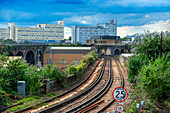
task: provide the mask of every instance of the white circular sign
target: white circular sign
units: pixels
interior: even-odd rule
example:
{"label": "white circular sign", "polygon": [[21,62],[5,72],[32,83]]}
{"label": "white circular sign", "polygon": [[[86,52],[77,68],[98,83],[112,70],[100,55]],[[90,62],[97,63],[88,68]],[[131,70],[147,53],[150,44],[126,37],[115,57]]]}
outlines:
{"label": "white circular sign", "polygon": [[124,111],[124,107],[122,105],[118,105],[116,109],[118,113],[119,112],[123,112]]}
{"label": "white circular sign", "polygon": [[128,96],[128,93],[126,89],[122,87],[118,87],[116,88],[115,88],[112,94],[113,98],[118,102],[122,102],[126,100]]}

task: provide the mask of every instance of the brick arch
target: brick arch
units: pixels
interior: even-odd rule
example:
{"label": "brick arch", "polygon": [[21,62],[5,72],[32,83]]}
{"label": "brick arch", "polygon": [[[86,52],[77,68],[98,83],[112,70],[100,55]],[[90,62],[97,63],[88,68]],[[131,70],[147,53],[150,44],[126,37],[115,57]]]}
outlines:
{"label": "brick arch", "polygon": [[112,54],[111,49],[112,48],[107,48],[106,51],[106,55],[111,55]]}
{"label": "brick arch", "polygon": [[19,51],[16,52],[15,56],[20,56],[24,57],[24,53],[23,52],[19,50]]}
{"label": "brick arch", "polygon": [[125,53],[125,50],[123,49],[121,49],[121,53]]}
{"label": "brick arch", "polygon": [[25,54],[24,58],[27,62],[28,63],[34,65],[35,65],[35,52],[32,50],[28,50]]}
{"label": "brick arch", "polygon": [[120,55],[120,50],[119,49],[115,49],[114,51],[114,55]]}
{"label": "brick arch", "polygon": [[8,56],[14,56],[14,53],[11,51],[9,51],[8,54]]}

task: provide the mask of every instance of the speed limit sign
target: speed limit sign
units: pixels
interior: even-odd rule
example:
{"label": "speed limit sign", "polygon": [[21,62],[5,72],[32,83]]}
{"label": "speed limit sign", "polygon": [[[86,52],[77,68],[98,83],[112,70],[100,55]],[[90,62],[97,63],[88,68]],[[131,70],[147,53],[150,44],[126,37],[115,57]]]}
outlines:
{"label": "speed limit sign", "polygon": [[128,93],[126,89],[122,87],[118,87],[114,89],[112,95],[114,99],[118,102],[122,102],[126,100],[128,96]]}

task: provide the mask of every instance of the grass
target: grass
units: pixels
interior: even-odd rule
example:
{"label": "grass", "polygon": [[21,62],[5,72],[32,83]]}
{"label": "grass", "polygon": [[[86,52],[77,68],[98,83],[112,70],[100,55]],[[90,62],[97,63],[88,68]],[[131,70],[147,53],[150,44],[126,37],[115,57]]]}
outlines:
{"label": "grass", "polygon": [[52,92],[50,93],[48,93],[47,96],[50,97],[56,96],[60,94]]}
{"label": "grass", "polygon": [[[15,104],[24,103],[23,105],[16,106],[9,109],[7,112],[12,112],[20,110],[26,108],[35,104],[37,104],[44,101],[45,100],[58,95],[60,94],[52,92],[50,93],[46,94],[48,95],[41,96],[43,95],[39,96],[32,96],[24,98],[23,99],[18,101],[15,103],[14,102],[14,106]],[[43,106],[43,105],[47,105],[47,103],[42,103],[42,104],[35,106],[33,106],[33,108],[37,108]]]}
{"label": "grass", "polygon": [[61,87],[65,88],[69,87],[65,84],[63,83],[62,82]]}
{"label": "grass", "polygon": [[47,105],[47,103],[42,103],[42,104],[35,106],[31,107],[34,109],[38,108],[42,106]]}
{"label": "grass", "polygon": [[30,106],[34,104],[36,104],[43,101],[40,96],[30,96],[32,97],[28,97],[21,99],[23,100],[20,100],[13,104],[25,103],[22,105],[13,107],[9,109],[10,112],[17,111],[25,108]]}

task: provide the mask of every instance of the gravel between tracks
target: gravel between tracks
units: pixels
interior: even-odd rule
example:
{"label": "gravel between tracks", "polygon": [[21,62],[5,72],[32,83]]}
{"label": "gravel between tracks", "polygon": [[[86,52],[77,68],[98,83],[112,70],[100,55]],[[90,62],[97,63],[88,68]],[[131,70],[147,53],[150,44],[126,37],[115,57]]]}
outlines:
{"label": "gravel between tracks", "polygon": [[[112,91],[109,93],[113,100],[112,93],[114,89],[114,88],[119,87],[120,87],[121,78],[115,63],[115,61],[112,62],[113,66],[113,75],[115,79],[115,76],[119,76],[119,79],[117,84],[117,86],[115,82],[116,82],[118,81],[113,81],[113,84]],[[122,74],[124,78],[124,89],[125,87],[128,91],[130,86],[130,85],[128,81],[127,82],[128,76],[126,72],[121,65],[119,61],[117,61],[118,64]],[[116,110],[117,104],[118,102],[115,101],[114,103],[105,110],[103,111],[104,113],[107,112],[113,112],[111,111]],[[127,105],[128,102],[129,104],[129,100],[128,99],[123,102],[124,104],[123,105],[125,109]]]}
{"label": "gravel between tracks", "polygon": [[[59,113],[63,113],[73,108],[86,101],[94,96],[99,92],[100,92],[105,85],[106,81],[107,82],[109,78],[109,59],[106,64],[105,70],[102,78],[100,82],[96,85],[94,89],[93,89],[89,92],[87,92],[89,93],[85,95],[73,102],[73,103],[77,103],[75,104],[70,107],[66,109]],[[64,108],[60,108],[62,109],[56,111],[59,111]],[[67,105],[68,106],[71,104]],[[79,102],[80,101],[82,102]]]}
{"label": "gravel between tracks", "polygon": [[[99,66],[95,69],[94,73],[96,74],[92,74],[92,76],[88,79],[90,80],[88,80],[82,85],[76,89],[72,92],[71,92],[63,97],[62,97],[57,100],[52,101],[47,104],[49,105],[45,105],[40,107],[36,109],[32,109],[25,112],[23,113],[31,113],[29,112],[33,113],[43,109],[57,103],[59,103],[63,101],[72,97],[73,96],[74,96],[79,93],[85,89],[91,84],[92,84],[95,79],[97,78],[97,74],[98,74],[100,69],[101,69],[102,66],[101,65],[103,64],[104,60],[102,60],[99,64]],[[77,83],[73,85],[69,88],[68,88],[63,91],[64,90],[59,90],[54,93],[60,93],[70,89],[71,88],[77,85],[84,79],[88,76],[93,69],[97,63],[99,61],[97,61],[92,65],[94,66],[91,66],[85,74],[85,75],[81,77]]]}

